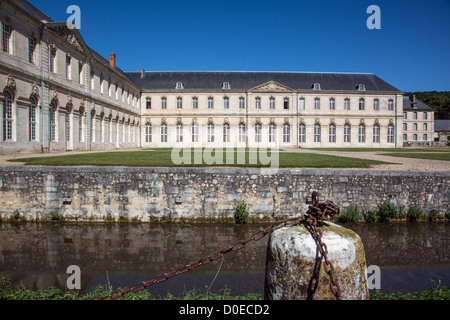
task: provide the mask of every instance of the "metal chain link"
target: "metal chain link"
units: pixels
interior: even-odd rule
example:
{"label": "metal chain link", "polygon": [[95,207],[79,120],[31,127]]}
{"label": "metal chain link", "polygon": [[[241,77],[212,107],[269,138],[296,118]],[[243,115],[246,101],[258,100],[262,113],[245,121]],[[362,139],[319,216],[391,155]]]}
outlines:
{"label": "metal chain link", "polygon": [[[180,275],[221,258],[228,253],[238,251],[244,248],[247,243],[260,240],[268,234],[278,229],[296,225],[305,220],[305,217],[297,217],[277,222],[266,228],[255,231],[248,239],[237,241],[226,248],[217,251],[203,258],[184,266],[182,266],[168,273],[161,274],[146,282],[139,282],[127,289],[118,289],[105,296],[95,296],[89,300],[103,300],[108,298],[113,299],[119,298],[124,295],[130,292],[137,292],[155,284],[163,282],[175,276]],[[335,214],[339,214],[339,209],[333,202],[329,201],[322,203],[318,203],[317,197],[317,193],[313,191],[312,200],[312,206],[310,206],[306,214],[306,220],[312,228],[315,237],[318,243],[318,250],[325,260],[325,269],[330,278],[330,288],[337,300],[340,300],[340,289],[339,285],[334,278],[334,268],[327,256],[328,251],[326,245],[322,241],[322,232],[317,226],[318,219],[327,220]]]}

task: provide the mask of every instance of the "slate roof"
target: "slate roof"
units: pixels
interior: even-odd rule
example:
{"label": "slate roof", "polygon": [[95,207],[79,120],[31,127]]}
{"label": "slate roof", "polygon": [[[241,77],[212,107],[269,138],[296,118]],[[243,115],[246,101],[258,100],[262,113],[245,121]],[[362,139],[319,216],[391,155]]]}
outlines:
{"label": "slate roof", "polygon": [[435,132],[450,132],[450,120],[435,120],[434,127],[435,125]]}
{"label": "slate roof", "polygon": [[416,98],[416,106],[414,107],[413,97],[412,97],[407,96],[403,97],[403,110],[406,111],[418,110],[419,111],[434,111],[434,109]]}
{"label": "slate roof", "polygon": [[174,90],[178,81],[184,84],[184,90],[221,90],[224,82],[229,82],[231,90],[247,90],[270,81],[274,81],[291,88],[295,90],[306,91],[313,90],[314,83],[319,83],[322,91],[357,91],[358,84],[365,84],[366,91],[385,92],[392,92],[401,93],[401,91],[387,83],[373,74],[363,73],[325,73],[303,72],[255,72],[223,71],[153,71],[144,73],[143,79],[140,72],[124,72],[128,77],[132,81],[142,90]]}

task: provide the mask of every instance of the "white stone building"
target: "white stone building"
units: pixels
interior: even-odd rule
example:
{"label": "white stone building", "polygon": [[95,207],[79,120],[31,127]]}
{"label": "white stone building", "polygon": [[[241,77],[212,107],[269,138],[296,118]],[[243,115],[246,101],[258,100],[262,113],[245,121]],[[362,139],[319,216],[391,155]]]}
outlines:
{"label": "white stone building", "polygon": [[429,146],[433,144],[434,140],[434,109],[425,104],[414,96],[410,97],[405,95],[403,102],[403,142],[405,147],[410,146]]}
{"label": "white stone building", "polygon": [[26,1],[16,0],[0,1],[0,92],[1,110],[0,133],[0,153],[77,150],[92,150],[139,146],[140,110],[140,91],[116,65],[114,53],[108,61],[86,45],[77,29],[69,30],[66,23],[56,23]]}

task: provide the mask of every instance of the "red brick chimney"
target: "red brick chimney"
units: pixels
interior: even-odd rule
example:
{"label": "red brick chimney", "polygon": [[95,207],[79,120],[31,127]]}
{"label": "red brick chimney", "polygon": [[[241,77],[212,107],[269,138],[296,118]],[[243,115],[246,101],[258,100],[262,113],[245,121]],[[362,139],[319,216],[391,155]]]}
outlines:
{"label": "red brick chimney", "polygon": [[111,68],[112,66],[115,70],[116,68],[116,55],[113,51],[110,55],[110,62]]}

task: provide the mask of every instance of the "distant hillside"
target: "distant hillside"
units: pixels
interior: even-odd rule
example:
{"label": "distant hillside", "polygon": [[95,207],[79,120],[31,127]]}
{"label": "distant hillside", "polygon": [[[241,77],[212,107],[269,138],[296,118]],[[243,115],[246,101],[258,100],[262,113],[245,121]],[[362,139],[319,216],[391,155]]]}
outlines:
{"label": "distant hillside", "polygon": [[429,106],[435,109],[435,119],[450,120],[450,91],[436,92],[438,91],[431,91],[427,92],[410,92],[405,94],[411,96],[415,94],[416,98],[420,100]]}

